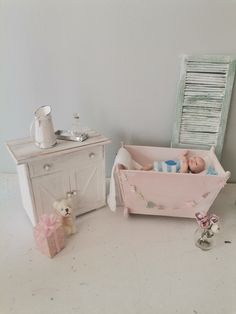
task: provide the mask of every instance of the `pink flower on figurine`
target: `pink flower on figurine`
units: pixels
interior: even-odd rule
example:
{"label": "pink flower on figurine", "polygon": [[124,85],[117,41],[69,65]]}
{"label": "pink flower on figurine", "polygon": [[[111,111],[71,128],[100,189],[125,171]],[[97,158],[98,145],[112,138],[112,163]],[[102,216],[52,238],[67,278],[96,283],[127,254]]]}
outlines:
{"label": "pink flower on figurine", "polygon": [[198,211],[195,215],[196,219],[198,223],[201,228],[206,229],[211,228],[211,227],[219,222],[219,217],[213,214],[208,215],[208,214],[205,215],[199,212]]}
{"label": "pink flower on figurine", "polygon": [[195,214],[195,216],[197,220],[197,222],[201,228],[205,228],[204,229],[209,227],[210,225],[209,217],[208,215],[204,215],[199,212]]}

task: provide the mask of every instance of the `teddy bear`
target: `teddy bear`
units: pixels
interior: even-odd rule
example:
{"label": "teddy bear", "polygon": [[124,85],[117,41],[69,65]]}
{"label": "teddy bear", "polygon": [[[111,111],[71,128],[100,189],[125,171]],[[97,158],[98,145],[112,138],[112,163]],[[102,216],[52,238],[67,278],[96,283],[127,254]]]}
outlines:
{"label": "teddy bear", "polygon": [[72,206],[71,208],[70,200],[68,199],[60,199],[62,200],[58,200],[53,203],[53,206],[56,211],[56,214],[60,217],[62,225],[64,229],[66,235],[68,236],[76,233],[77,230],[75,220],[75,216]]}

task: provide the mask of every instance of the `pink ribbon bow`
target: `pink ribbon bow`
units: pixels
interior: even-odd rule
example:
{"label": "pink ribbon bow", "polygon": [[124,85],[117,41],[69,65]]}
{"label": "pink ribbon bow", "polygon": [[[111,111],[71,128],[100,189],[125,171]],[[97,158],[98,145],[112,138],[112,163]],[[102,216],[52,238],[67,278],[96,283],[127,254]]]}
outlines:
{"label": "pink ribbon bow", "polygon": [[207,215],[209,214],[203,214],[199,212],[198,211],[195,215],[197,221],[201,228],[205,228],[203,229],[209,228],[214,224],[215,224],[219,221],[219,217],[213,214]]}
{"label": "pink ribbon bow", "polygon": [[40,217],[38,225],[35,228],[36,236],[42,238],[42,237],[46,238],[50,236],[55,230],[56,224],[57,226],[60,222],[59,218],[55,215],[54,214],[50,214],[50,215],[45,214]]}

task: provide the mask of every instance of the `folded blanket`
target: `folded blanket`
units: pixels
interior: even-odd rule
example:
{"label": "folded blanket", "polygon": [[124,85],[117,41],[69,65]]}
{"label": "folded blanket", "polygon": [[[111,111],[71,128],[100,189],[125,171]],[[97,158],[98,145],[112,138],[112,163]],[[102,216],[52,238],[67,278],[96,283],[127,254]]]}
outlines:
{"label": "folded blanket", "polygon": [[126,169],[132,170],[137,169],[141,169],[141,167],[138,163],[133,160],[129,152],[123,147],[121,147],[118,152],[115,159],[111,174],[110,183],[110,189],[107,200],[107,203],[109,207],[112,211],[115,211],[117,206],[118,201],[118,199],[120,204],[122,200],[121,195],[119,184],[116,171],[117,170],[117,166],[120,165],[124,167]]}

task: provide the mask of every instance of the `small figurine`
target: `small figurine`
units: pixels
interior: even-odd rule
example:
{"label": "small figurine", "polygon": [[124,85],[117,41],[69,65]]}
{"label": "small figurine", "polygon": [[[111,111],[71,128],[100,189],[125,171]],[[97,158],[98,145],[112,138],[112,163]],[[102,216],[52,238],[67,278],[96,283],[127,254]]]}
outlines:
{"label": "small figurine", "polygon": [[75,215],[73,210],[71,206],[70,205],[70,200],[68,199],[61,199],[63,200],[55,201],[53,205],[53,206],[56,210],[57,215],[59,215],[63,227],[66,235],[68,236],[72,234],[75,234],[77,230],[76,231]]}
{"label": "small figurine", "polygon": [[215,234],[217,234],[218,233],[220,229],[219,224],[219,217],[213,214],[206,214],[198,212],[195,215],[199,227],[195,232],[195,245],[205,251],[209,250],[213,247]]}
{"label": "small figurine", "polygon": [[173,160],[159,161],[155,161],[152,166],[152,164],[146,165],[142,167],[142,170],[154,170],[160,172],[164,172],[183,173],[188,173],[188,172],[197,174],[198,173],[202,172],[205,168],[205,162],[203,158],[199,156],[194,156],[188,157],[188,152],[185,152],[179,159]]}

